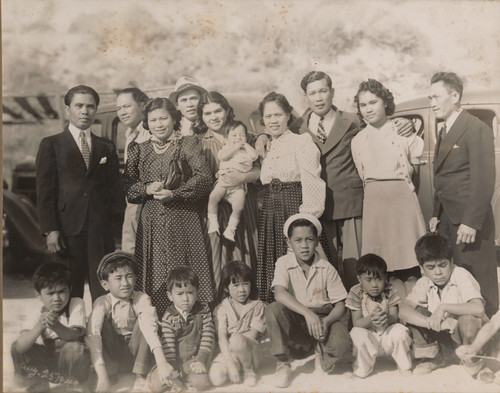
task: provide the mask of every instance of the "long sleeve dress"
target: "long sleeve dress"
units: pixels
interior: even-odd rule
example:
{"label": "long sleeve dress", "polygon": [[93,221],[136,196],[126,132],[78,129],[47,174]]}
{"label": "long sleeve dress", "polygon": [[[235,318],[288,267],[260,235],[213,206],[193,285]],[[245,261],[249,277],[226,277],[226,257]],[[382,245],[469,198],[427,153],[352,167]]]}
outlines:
{"label": "long sleeve dress", "polygon": [[[163,153],[159,154],[154,149],[154,142],[149,140],[139,144],[133,144],[129,147],[124,179],[128,202],[143,204],[138,226],[135,254],[139,264],[138,271],[137,289],[149,294],[160,318],[168,306],[166,283],[166,276],[171,269],[183,266],[191,267],[198,275],[200,283],[197,300],[208,302],[213,300],[213,278],[208,259],[203,235],[199,201],[209,193],[212,179],[205,157],[201,151],[201,145],[196,137],[189,136],[174,139]],[[154,181],[165,181],[170,162],[178,144],[181,144],[179,158],[186,173],[190,172],[190,178],[173,191],[173,200],[164,204],[146,193],[147,186]]]}
{"label": "long sleeve dress", "polygon": [[266,187],[259,227],[259,253],[257,269],[257,280],[261,299],[270,302],[273,298],[270,289],[274,274],[274,267],[277,259],[287,253],[286,239],[283,233],[283,227],[286,220],[292,215],[298,213],[307,213],[319,218],[325,209],[326,186],[321,177],[320,152],[309,134],[296,135],[287,129],[281,136],[272,140],[270,149],[262,162],[261,181]]}
{"label": "long sleeve dress", "polygon": [[412,164],[418,164],[424,145],[423,140],[416,135],[405,137],[398,135],[391,121],[387,121],[382,127],[378,128],[369,125],[354,137],[351,144],[352,156],[359,174],[364,183],[363,222],[362,241],[362,254],[373,253],[385,259],[389,272],[414,268],[418,265],[414,251],[415,241],[426,232],[424,220],[412,180],[413,168]]}

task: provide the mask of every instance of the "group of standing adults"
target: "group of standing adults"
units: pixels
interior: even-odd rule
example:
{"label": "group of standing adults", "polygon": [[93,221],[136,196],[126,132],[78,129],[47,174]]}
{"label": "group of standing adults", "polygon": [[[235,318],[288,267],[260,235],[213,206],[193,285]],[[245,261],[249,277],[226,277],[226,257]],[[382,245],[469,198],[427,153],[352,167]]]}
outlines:
{"label": "group of standing adults", "polygon": [[[192,266],[200,278],[200,301],[211,301],[223,267],[228,260],[240,259],[256,270],[261,299],[270,301],[273,297],[270,288],[276,260],[287,252],[283,224],[291,214],[308,213],[320,219],[324,229],[321,241],[323,253],[339,271],[347,288],[356,283],[355,261],[363,254],[373,252],[386,260],[391,281],[403,297],[420,274],[412,246],[426,229],[411,177],[417,173],[424,142],[414,133],[413,124],[404,118],[390,119],[395,109],[393,94],[378,81],[369,80],[361,84],[355,98],[359,115],[341,111],[333,105],[334,90],[330,76],[322,72],[312,71],[304,76],[301,83],[309,108],[300,118],[294,119],[293,109],[283,95],[274,92],[265,96],[258,108],[266,132],[258,136],[255,146],[262,158],[247,173],[229,169],[216,180],[228,187],[246,185],[246,201],[233,242],[214,232],[207,232],[207,201],[219,168],[219,152],[226,142],[225,128],[234,118],[234,110],[222,93],[205,91],[193,78],[181,77],[169,98],[150,99],[137,88],[124,89],[117,97],[117,114],[126,127],[126,165],[122,183],[128,201],[123,228],[122,249],[135,253],[138,260],[138,287],[150,295],[161,316],[166,307],[165,277],[169,270],[180,265]],[[93,300],[103,292],[94,273],[102,255],[113,250],[106,218],[119,203],[120,191],[117,154],[112,143],[89,132],[100,100],[97,93],[87,86],[78,86],[67,92],[65,103],[70,124],[63,133],[42,140],[37,159],[37,181],[38,205],[42,229],[51,253],[67,248],[74,279],[73,296],[83,296],[83,280],[88,276]],[[435,154],[436,209],[429,229],[444,232],[456,245],[454,257],[456,264],[469,266],[480,283],[490,314],[498,308],[498,295],[493,218],[490,204],[495,176],[492,130],[460,108],[461,80],[454,73],[438,73],[431,81],[431,105],[437,117],[445,122],[448,132],[440,133]],[[231,205],[221,202],[218,215],[219,227],[226,228],[231,214]],[[259,218],[255,183],[259,177],[266,190]]]}

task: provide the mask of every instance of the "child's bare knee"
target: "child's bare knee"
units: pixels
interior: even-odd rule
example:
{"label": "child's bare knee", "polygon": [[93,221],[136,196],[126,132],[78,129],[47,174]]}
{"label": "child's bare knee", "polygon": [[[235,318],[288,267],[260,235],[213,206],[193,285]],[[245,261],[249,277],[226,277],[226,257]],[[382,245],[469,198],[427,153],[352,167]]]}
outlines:
{"label": "child's bare knee", "polygon": [[209,372],[209,379],[212,385],[217,387],[222,385],[226,382],[227,378],[227,373],[224,366],[222,364],[218,363],[214,363],[210,369]]}
{"label": "child's bare knee", "polygon": [[230,337],[229,342],[229,347],[231,351],[241,353],[250,350],[247,339],[243,336],[239,334],[234,334]]}

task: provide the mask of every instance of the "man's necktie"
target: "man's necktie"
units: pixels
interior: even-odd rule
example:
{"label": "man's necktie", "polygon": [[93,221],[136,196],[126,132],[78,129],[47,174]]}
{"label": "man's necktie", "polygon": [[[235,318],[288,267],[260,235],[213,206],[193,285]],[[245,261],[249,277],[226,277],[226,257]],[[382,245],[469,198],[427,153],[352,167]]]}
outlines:
{"label": "man's necktie", "polygon": [[436,144],[435,152],[435,156],[436,158],[439,153],[439,151],[442,140],[446,134],[446,123],[444,123],[439,132]]}
{"label": "man's necktie", "polygon": [[90,161],[90,149],[86,139],[85,132],[81,130],[80,134],[81,146],[81,150],[84,161],[87,168],[88,169]]}
{"label": "man's necktie", "polygon": [[324,117],[321,117],[320,120],[319,124],[318,122],[317,132],[317,136],[320,141],[324,144],[327,138],[323,123]]}

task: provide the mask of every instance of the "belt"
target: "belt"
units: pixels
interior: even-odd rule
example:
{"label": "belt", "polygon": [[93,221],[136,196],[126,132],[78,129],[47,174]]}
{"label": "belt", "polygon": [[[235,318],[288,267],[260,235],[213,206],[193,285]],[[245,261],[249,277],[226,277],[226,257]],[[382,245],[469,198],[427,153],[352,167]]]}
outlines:
{"label": "belt", "polygon": [[266,189],[270,191],[271,192],[278,192],[282,190],[283,189],[288,189],[301,188],[301,182],[283,182],[277,178],[273,178],[270,183],[265,185]]}

